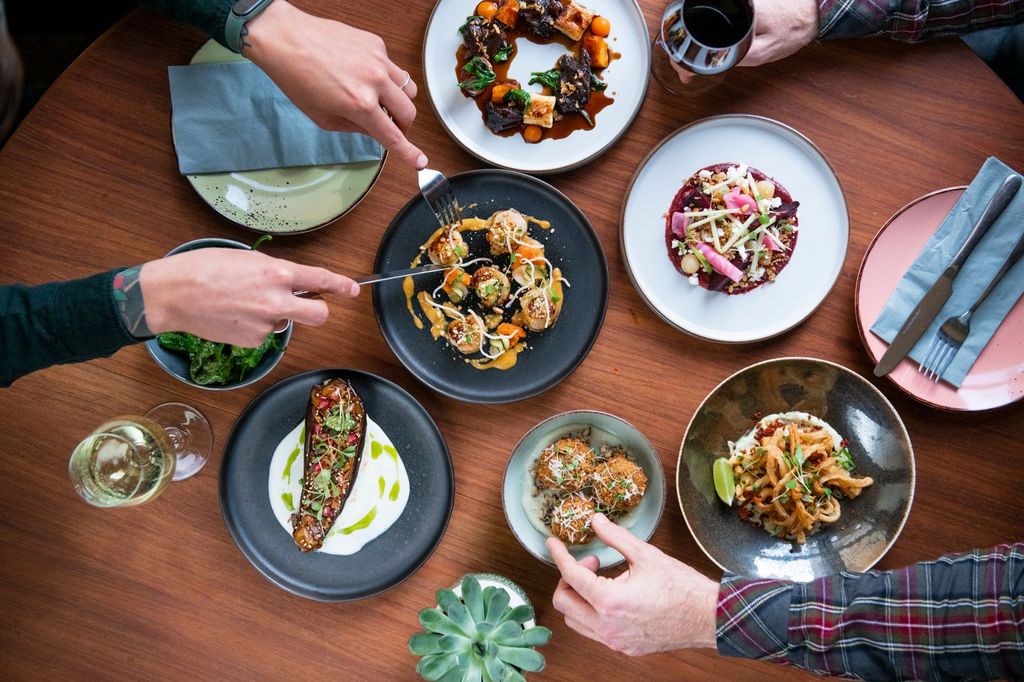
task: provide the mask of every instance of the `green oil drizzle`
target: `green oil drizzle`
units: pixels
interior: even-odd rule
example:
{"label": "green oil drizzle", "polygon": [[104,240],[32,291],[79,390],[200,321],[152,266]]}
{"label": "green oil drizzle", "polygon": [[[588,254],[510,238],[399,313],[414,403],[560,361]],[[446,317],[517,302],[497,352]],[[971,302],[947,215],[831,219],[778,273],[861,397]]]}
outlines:
{"label": "green oil drizzle", "polygon": [[373,459],[377,459],[383,451],[382,444],[375,440],[371,440],[371,456]]}
{"label": "green oil drizzle", "polygon": [[382,475],[379,479],[379,497],[383,498],[386,484],[385,478]]}
{"label": "green oil drizzle", "polygon": [[284,503],[289,511],[294,511],[293,497],[291,492],[285,492],[287,493],[282,493],[281,498]]}
{"label": "green oil drizzle", "polygon": [[397,463],[398,459],[398,454],[396,449],[392,446],[388,445],[382,447],[386,451],[393,460]]}
{"label": "green oil drizzle", "polygon": [[347,535],[357,530],[364,529],[368,527],[372,523],[376,516],[377,508],[375,505],[364,517],[357,522],[341,530],[341,533]]}
{"label": "green oil drizzle", "polygon": [[393,485],[390,492],[389,497],[390,501],[396,501],[399,495],[400,489],[399,481],[396,480]]}
{"label": "green oil drizzle", "polygon": [[288,483],[291,483],[291,469],[293,464],[300,454],[302,449],[302,441],[300,438],[300,442],[290,454],[287,460],[282,476]]}

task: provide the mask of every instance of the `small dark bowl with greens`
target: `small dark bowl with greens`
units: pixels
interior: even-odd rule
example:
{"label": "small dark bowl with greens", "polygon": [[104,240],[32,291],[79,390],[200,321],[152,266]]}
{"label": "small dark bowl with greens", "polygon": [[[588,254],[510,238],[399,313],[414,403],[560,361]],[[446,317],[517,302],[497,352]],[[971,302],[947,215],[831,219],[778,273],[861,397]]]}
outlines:
{"label": "small dark bowl with greens", "polygon": [[[290,320],[283,331],[269,334],[262,345],[254,350],[208,341],[187,333],[171,332],[161,334],[146,343],[147,349],[158,365],[171,375],[184,383],[210,390],[231,390],[253,384],[269,374],[280,361],[292,335],[293,326]],[[247,249],[254,248],[241,242],[219,238],[201,238],[181,245],[170,251],[167,256],[196,249],[213,247]]]}

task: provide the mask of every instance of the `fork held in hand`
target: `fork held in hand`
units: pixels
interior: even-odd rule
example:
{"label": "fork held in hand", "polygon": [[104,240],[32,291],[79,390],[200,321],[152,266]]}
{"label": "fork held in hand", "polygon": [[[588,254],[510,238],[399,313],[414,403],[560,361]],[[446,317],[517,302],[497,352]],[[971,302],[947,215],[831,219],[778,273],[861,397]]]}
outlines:
{"label": "fork held in hand", "polygon": [[446,177],[438,171],[427,169],[423,169],[417,172],[420,190],[442,227],[447,227],[451,225],[457,225],[461,223],[461,215],[459,206],[456,198]]}
{"label": "fork held in hand", "polygon": [[984,291],[970,308],[960,315],[948,318],[939,328],[932,340],[919,367],[919,372],[932,381],[937,383],[951,363],[970,333],[970,322],[973,315],[1006,274],[1024,254],[1024,234],[1022,234],[999,270]]}

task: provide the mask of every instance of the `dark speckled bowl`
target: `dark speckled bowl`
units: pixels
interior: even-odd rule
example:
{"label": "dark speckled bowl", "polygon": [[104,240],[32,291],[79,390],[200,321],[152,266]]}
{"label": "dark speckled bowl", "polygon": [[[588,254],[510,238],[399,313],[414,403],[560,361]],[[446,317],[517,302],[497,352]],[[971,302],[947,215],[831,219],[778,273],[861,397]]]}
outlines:
{"label": "dark speckled bowl", "polygon": [[[808,581],[842,571],[862,572],[873,566],[896,541],[909,515],[915,488],[915,465],[911,442],[902,420],[882,393],[860,375],[837,364],[813,358],[781,358],[752,365],[727,378],[702,403],[688,426],[681,446],[677,471],[677,488],[681,510],[694,538],[710,559],[727,571],[748,576]],[[826,420],[847,440],[855,462],[854,474],[871,476],[876,482],[855,499],[842,501],[842,517],[809,537],[803,546],[776,538],[740,520],[735,509],[727,508],[716,496],[712,476],[712,461],[728,454],[727,440],[735,440],[753,427],[755,413],[769,414],[789,411],[804,411]]]}

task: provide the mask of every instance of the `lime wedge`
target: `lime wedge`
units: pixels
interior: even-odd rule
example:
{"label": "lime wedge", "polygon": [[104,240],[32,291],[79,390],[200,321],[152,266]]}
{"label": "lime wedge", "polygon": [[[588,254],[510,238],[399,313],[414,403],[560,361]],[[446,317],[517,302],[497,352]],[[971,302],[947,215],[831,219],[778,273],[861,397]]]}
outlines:
{"label": "lime wedge", "polygon": [[735,494],[735,481],[732,467],[726,458],[717,458],[713,464],[713,477],[716,492],[720,500],[731,507]]}

